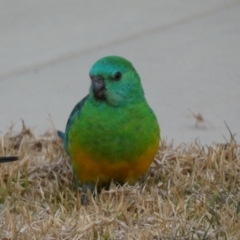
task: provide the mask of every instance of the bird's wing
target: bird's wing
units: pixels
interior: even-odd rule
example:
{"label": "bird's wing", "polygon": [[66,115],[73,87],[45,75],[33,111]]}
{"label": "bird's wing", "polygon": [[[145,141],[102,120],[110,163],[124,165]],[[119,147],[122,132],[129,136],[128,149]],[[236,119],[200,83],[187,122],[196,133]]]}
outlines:
{"label": "bird's wing", "polygon": [[80,115],[81,111],[82,108],[87,99],[88,99],[89,95],[86,95],[81,101],[76,104],[71,113],[67,122],[65,133],[61,132],[62,131],[57,131],[58,135],[62,140],[63,138],[65,150],[68,152],[68,134],[67,134],[75,118]]}
{"label": "bird's wing", "polygon": [[5,157],[0,157],[0,163],[11,162],[16,161],[20,158],[17,156],[7,156]]}

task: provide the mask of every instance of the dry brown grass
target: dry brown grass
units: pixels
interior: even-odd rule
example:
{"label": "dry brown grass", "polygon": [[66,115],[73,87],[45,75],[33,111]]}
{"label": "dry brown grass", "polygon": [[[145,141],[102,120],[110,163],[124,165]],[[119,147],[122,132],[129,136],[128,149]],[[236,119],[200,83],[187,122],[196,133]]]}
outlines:
{"label": "dry brown grass", "polygon": [[36,138],[29,129],[24,128],[21,134],[14,135],[11,131],[3,136],[0,143],[0,155],[20,154],[20,161],[12,163],[5,163],[0,165],[0,239],[22,239],[26,240],[31,239],[154,239],[240,239],[240,146],[232,140],[229,144],[214,144],[210,146],[202,146],[197,143],[187,146],[183,144],[175,148],[170,144],[162,143],[155,160],[147,174],[134,186],[126,185],[122,187],[112,185],[109,191],[104,191],[95,199],[90,195],[90,204],[86,206],[81,206],[81,192],[73,188],[72,179],[73,175],[69,161],[64,152],[61,142],[53,131]]}

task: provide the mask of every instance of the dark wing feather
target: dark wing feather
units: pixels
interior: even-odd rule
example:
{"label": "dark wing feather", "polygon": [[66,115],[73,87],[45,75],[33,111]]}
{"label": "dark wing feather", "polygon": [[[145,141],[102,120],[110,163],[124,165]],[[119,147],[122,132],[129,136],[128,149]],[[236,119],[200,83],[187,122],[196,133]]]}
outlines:
{"label": "dark wing feather", "polygon": [[81,110],[83,106],[87,99],[88,99],[89,95],[88,95],[85,97],[78,103],[76,105],[73,109],[71,113],[67,122],[66,128],[65,131],[65,135],[63,132],[59,131],[58,132],[58,136],[63,139],[64,143],[64,147],[68,154],[68,136],[67,132],[68,133],[71,126],[77,115],[78,116],[79,116],[81,112]]}
{"label": "dark wing feather", "polygon": [[0,157],[0,163],[3,163],[16,161],[20,158],[18,156],[8,156],[4,157]]}

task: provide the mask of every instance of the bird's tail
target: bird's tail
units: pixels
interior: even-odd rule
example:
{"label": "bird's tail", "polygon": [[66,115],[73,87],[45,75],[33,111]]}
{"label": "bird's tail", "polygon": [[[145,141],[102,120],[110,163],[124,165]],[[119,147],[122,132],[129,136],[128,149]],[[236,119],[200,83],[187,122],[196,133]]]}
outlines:
{"label": "bird's tail", "polygon": [[7,156],[5,157],[0,157],[0,163],[11,162],[16,161],[20,158],[17,156]]}
{"label": "bird's tail", "polygon": [[65,136],[65,134],[61,131],[58,130],[57,133],[59,137],[63,140],[64,140]]}

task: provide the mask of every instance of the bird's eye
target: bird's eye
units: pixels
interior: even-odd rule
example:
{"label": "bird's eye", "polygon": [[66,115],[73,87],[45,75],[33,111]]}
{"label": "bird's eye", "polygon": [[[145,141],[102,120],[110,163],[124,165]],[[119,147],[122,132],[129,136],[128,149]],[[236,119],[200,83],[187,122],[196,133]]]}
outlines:
{"label": "bird's eye", "polygon": [[116,72],[114,75],[113,80],[118,81],[120,80],[122,76],[121,72]]}

